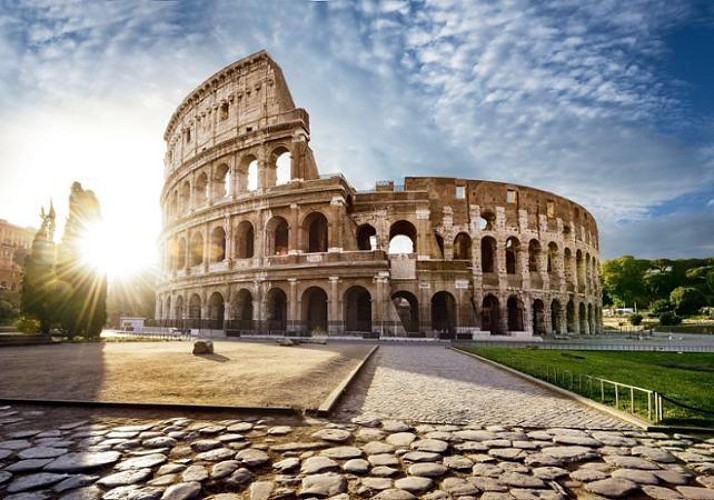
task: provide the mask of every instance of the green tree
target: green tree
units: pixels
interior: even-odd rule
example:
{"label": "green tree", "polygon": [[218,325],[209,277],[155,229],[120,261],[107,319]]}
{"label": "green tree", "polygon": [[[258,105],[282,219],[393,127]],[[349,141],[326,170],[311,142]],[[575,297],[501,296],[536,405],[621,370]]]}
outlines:
{"label": "green tree", "polygon": [[84,263],[81,254],[81,246],[83,238],[101,219],[99,203],[91,190],[84,190],[78,181],[72,185],[69,201],[69,211],[62,240],[58,249],[57,266],[57,276],[65,285],[61,292],[60,321],[65,332],[71,337],[81,335],[87,338],[98,338],[106,321],[106,306],[107,284],[106,276]]}
{"label": "green tree", "polygon": [[48,334],[56,315],[55,289],[57,285],[55,263],[55,245],[53,241],[54,236],[55,218],[54,209],[51,207],[47,215],[43,208],[41,213],[42,225],[35,235],[30,252],[26,257],[21,299],[21,309],[24,314],[39,321],[41,333]]}
{"label": "green tree", "polygon": [[603,262],[602,267],[602,274],[603,291],[613,298],[615,304],[622,306],[631,306],[636,302],[638,307],[643,308],[649,303],[647,291],[644,282],[644,275],[649,266],[649,261],[636,259],[632,256],[627,255]]}
{"label": "green tree", "polygon": [[696,314],[700,308],[706,306],[706,298],[702,292],[698,289],[693,287],[678,287],[673,290],[670,296],[670,300],[674,306],[674,309],[677,314],[681,316]]}

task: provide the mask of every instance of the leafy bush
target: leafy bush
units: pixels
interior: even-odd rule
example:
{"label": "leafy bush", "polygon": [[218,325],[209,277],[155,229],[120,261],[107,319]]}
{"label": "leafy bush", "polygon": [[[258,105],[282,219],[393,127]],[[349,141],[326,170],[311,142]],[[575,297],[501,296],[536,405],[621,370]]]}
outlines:
{"label": "leafy bush", "polygon": [[34,333],[38,333],[40,330],[40,321],[35,319],[29,318],[23,316],[18,319],[15,323],[15,327],[21,332],[30,334]]}
{"label": "leafy bush", "polygon": [[662,313],[674,310],[674,305],[667,299],[659,299],[654,301],[650,305],[650,310],[654,315],[656,317]]}
{"label": "leafy bush", "polygon": [[671,326],[680,324],[682,322],[682,318],[672,311],[665,311],[659,315],[659,319],[660,325],[665,326]]}
{"label": "leafy bush", "polygon": [[638,313],[633,313],[635,314],[631,314],[628,318],[629,323],[634,326],[638,326],[642,323],[643,319],[642,315]]}
{"label": "leafy bush", "polygon": [[700,308],[706,306],[706,298],[702,292],[698,289],[693,287],[676,287],[670,295],[670,299],[674,306],[675,312],[679,315],[689,315],[696,314]]}

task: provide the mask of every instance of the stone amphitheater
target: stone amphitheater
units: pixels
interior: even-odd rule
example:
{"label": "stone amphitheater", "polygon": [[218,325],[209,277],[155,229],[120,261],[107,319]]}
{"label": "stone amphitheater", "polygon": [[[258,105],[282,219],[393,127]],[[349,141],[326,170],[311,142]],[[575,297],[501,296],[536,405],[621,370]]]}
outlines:
{"label": "stone amphitheater", "polygon": [[514,184],[444,177],[406,177],[402,185],[391,181],[377,182],[373,190],[359,192],[340,174],[320,175],[311,147],[309,114],[295,105],[281,69],[264,50],[233,63],[210,77],[184,99],[171,117],[166,130],[165,181],[161,195],[164,223],[160,239],[163,273],[157,295],[156,316],[163,326],[212,330],[217,337],[263,333],[360,337],[485,338],[496,335],[520,337],[569,332],[589,335],[601,329],[598,232],[594,217],[580,205],[553,193]]}

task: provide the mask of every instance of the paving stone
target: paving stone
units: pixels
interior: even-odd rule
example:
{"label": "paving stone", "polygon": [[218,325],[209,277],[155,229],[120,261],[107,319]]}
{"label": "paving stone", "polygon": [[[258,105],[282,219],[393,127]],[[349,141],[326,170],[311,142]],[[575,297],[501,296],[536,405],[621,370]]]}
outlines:
{"label": "paving stone", "polygon": [[474,463],[472,460],[464,456],[458,455],[452,455],[443,458],[442,463],[447,467],[451,469],[462,471],[469,470],[473,467]]}
{"label": "paving stone", "polygon": [[241,462],[246,466],[250,468],[259,467],[265,464],[270,461],[270,457],[265,451],[253,448],[249,448],[236,453],[235,459]]}
{"label": "paving stone", "polygon": [[589,447],[599,447],[604,446],[602,442],[596,439],[585,436],[575,435],[564,434],[560,435],[553,436],[553,442],[558,444],[567,445],[573,445]]}
{"label": "paving stone", "polygon": [[250,500],[269,500],[274,489],[276,485],[271,481],[256,481],[251,484],[249,490],[249,494]]}
{"label": "paving stone", "polygon": [[378,429],[363,428],[358,430],[355,434],[355,440],[361,442],[380,441],[386,437],[386,433]]}
{"label": "paving stone", "polygon": [[589,482],[602,480],[607,478],[609,476],[606,473],[598,470],[584,469],[580,469],[570,473],[570,477],[576,481],[585,482]]}
{"label": "paving stone", "polygon": [[685,486],[676,486],[676,490],[685,498],[689,500],[714,500],[714,491],[713,489],[697,487]]}
{"label": "paving stone", "polygon": [[696,477],[696,482],[707,488],[714,489],[714,476],[700,476]]}
{"label": "paving stone", "polygon": [[179,474],[171,473],[172,474],[167,474],[159,476],[145,483],[150,486],[161,487],[166,487],[181,481]]}
{"label": "paving stone", "polygon": [[431,452],[417,451],[410,451],[401,456],[402,460],[413,462],[433,462],[442,460],[442,455],[438,453]]}
{"label": "paving stone", "polygon": [[188,500],[198,498],[202,489],[201,484],[197,482],[186,482],[176,484],[166,489],[162,495],[161,500]]}
{"label": "paving stone", "polygon": [[370,455],[375,455],[387,453],[392,453],[394,450],[394,446],[384,442],[378,441],[372,441],[367,443],[361,447],[365,454]]}
{"label": "paving stone", "polygon": [[676,462],[676,458],[668,452],[662,449],[645,446],[636,446],[631,449],[632,455],[639,456],[643,457],[647,459],[655,462],[666,463],[672,463]]}
{"label": "paving stone", "polygon": [[413,428],[403,421],[399,420],[382,420],[382,426],[383,430],[390,433],[403,432],[409,431]]}
{"label": "paving stone", "polygon": [[312,456],[303,461],[301,468],[301,473],[306,474],[317,474],[326,472],[339,470],[339,464],[335,461],[327,457],[317,456]]}
{"label": "paving stone", "polygon": [[354,474],[366,474],[369,470],[370,467],[369,462],[363,459],[350,459],[343,464],[343,471]]}
{"label": "paving stone", "polygon": [[392,454],[386,453],[381,454],[370,455],[366,458],[370,464],[374,466],[399,466],[400,464],[399,460]]}
{"label": "paving stone", "polygon": [[164,436],[160,437],[157,437],[144,440],[142,443],[143,446],[149,448],[171,448],[177,444],[176,440],[169,437]]}
{"label": "paving stone", "polygon": [[566,459],[555,456],[542,453],[538,453],[529,455],[524,460],[525,464],[532,467],[553,466],[559,466],[567,462],[578,461],[582,455],[577,454],[571,455],[573,456],[567,455],[571,458]]}
{"label": "paving stone", "polygon": [[657,478],[666,483],[677,485],[686,485],[689,481],[689,474],[685,474],[680,471],[674,470],[658,470],[653,472]]}
{"label": "paving stone", "polygon": [[114,468],[119,471],[123,471],[133,469],[153,468],[153,467],[164,464],[168,459],[165,455],[158,453],[152,453],[152,454],[130,458],[117,464]]}
{"label": "paving stone", "polygon": [[244,441],[246,437],[242,434],[236,433],[226,433],[215,436],[216,440],[220,441],[222,443],[228,443],[236,441]]}
{"label": "paving stone", "polygon": [[299,493],[301,497],[313,496],[328,497],[346,492],[347,488],[347,482],[342,475],[334,473],[321,474],[309,475],[302,479],[301,487]]}
{"label": "paving stone", "polygon": [[0,485],[8,481],[13,477],[12,473],[6,470],[2,471],[0,471]]}
{"label": "paving stone", "polygon": [[300,459],[293,457],[289,457],[284,459],[277,462],[273,463],[273,469],[281,473],[285,473],[294,470],[298,468],[300,464]]}
{"label": "paving stone", "polygon": [[4,468],[5,471],[16,472],[29,472],[39,470],[52,461],[51,457],[46,459],[35,459],[21,460],[13,463],[9,465]]}
{"label": "paving stone", "polygon": [[530,473],[530,468],[522,464],[515,462],[511,462],[503,461],[497,463],[497,466],[505,472],[516,472],[526,474]]}
{"label": "paving stone", "polygon": [[31,447],[18,452],[18,458],[25,460],[26,459],[37,459],[54,458],[58,457],[67,453],[67,449],[48,447]]}
{"label": "paving stone", "polygon": [[657,470],[661,468],[657,464],[639,457],[625,456],[605,456],[604,459],[606,462],[622,468],[645,470]]}
{"label": "paving stone", "polygon": [[321,451],[320,454],[327,457],[335,459],[348,459],[361,457],[364,453],[358,448],[350,446],[340,446],[326,449]]}
{"label": "paving stone", "polygon": [[382,491],[371,499],[375,500],[415,500],[418,498],[411,493],[405,490],[397,489],[394,488]]}
{"label": "paving stone", "polygon": [[414,433],[408,432],[396,432],[387,436],[385,441],[389,444],[395,447],[400,448],[408,447],[411,443],[415,441],[417,437]]}
{"label": "paving stone", "polygon": [[500,460],[508,460],[510,461],[523,460],[529,455],[524,450],[515,448],[496,448],[488,450],[488,454]]}
{"label": "paving stone", "polygon": [[270,446],[270,451],[279,452],[302,451],[320,449],[326,447],[325,443],[319,442],[291,442],[275,445]]}
{"label": "paving stone", "polygon": [[43,472],[39,472],[14,478],[7,486],[7,492],[14,493],[37,489],[55,484],[67,478],[68,474],[62,474]]}
{"label": "paving stone", "polygon": [[31,447],[31,443],[25,439],[16,439],[14,440],[0,441],[0,449],[13,450],[22,450]]}
{"label": "paving stone", "polygon": [[347,431],[342,429],[332,429],[328,428],[317,431],[310,436],[315,439],[320,439],[324,441],[341,443],[347,441],[351,438],[351,434]]}
{"label": "paving stone", "polygon": [[454,497],[457,497],[467,495],[476,495],[480,490],[470,481],[462,478],[454,477],[448,477],[443,480],[441,484],[441,488]]}
{"label": "paving stone", "polygon": [[645,484],[654,485],[660,484],[657,476],[652,471],[633,469],[618,469],[612,472],[611,477],[616,478],[626,479],[641,485]]}
{"label": "paving stone", "polygon": [[87,451],[81,452],[68,453],[55,459],[43,468],[47,471],[76,472],[89,471],[109,466],[114,464],[121,458],[121,454],[116,451],[108,451],[94,452]]}
{"label": "paving stone", "polygon": [[390,478],[372,477],[366,477],[361,480],[360,484],[366,488],[370,490],[376,491],[380,491],[389,489],[393,487],[393,482]]}
{"label": "paving stone", "polygon": [[168,463],[163,465],[156,471],[156,475],[161,475],[181,472],[186,469],[186,465],[182,464],[174,463]]}
{"label": "paving stone", "polygon": [[499,482],[510,487],[527,488],[543,488],[546,486],[542,479],[517,472],[505,472],[497,478]]}
{"label": "paving stone", "polygon": [[187,467],[181,474],[182,481],[187,483],[194,482],[201,482],[206,480],[209,476],[207,469],[203,465],[195,464]]}
{"label": "paving stone", "polygon": [[254,424],[249,422],[240,422],[228,426],[226,430],[229,432],[245,433],[253,429]]}
{"label": "paving stone", "polygon": [[269,429],[268,428],[267,434],[273,436],[281,436],[286,435],[292,432],[293,428],[290,426],[275,426]]}
{"label": "paving stone", "polygon": [[194,456],[195,460],[202,461],[217,462],[226,460],[234,458],[236,454],[235,450],[227,448],[217,448],[202,452]]}
{"label": "paving stone", "polygon": [[453,432],[453,436],[459,439],[466,441],[484,441],[496,439],[496,434],[489,431],[479,430],[467,429]]}
{"label": "paving stone", "polygon": [[249,470],[245,468],[239,468],[230,475],[226,481],[229,485],[234,486],[241,487],[252,480],[253,476]]}
{"label": "paving stone", "polygon": [[569,475],[569,471],[558,467],[537,467],[539,468],[534,468],[532,472],[534,476],[540,479],[550,481],[558,479]]}
{"label": "paving stone", "polygon": [[464,441],[466,442],[457,443],[452,446],[457,450],[465,453],[482,452],[486,452],[490,449],[483,442],[471,441]]}
{"label": "paving stone", "polygon": [[434,439],[424,439],[415,441],[410,445],[413,450],[421,451],[437,453],[442,453],[446,452],[449,446],[448,442],[440,440]]}
{"label": "paving stone", "polygon": [[482,463],[477,463],[472,468],[472,475],[476,476],[493,477],[491,478],[500,476],[504,472],[501,468],[497,466],[492,464]]}
{"label": "paving stone", "polygon": [[425,492],[431,488],[433,483],[432,479],[426,477],[412,476],[408,476],[404,478],[394,481],[394,486],[398,489],[406,490],[414,494],[420,494]]}
{"label": "paving stone", "polygon": [[[97,486],[93,485],[86,486],[74,489],[66,493],[59,497],[59,500],[98,500],[102,498],[104,491]],[[147,500],[156,500],[160,495],[159,491],[157,496],[151,499],[144,499]]]}
{"label": "paving stone", "polygon": [[641,489],[648,497],[657,500],[681,500],[685,498],[682,495],[676,491],[665,487],[648,485],[643,485]]}
{"label": "paving stone", "polygon": [[142,469],[132,469],[116,473],[103,477],[97,481],[97,484],[110,488],[113,488],[119,486],[124,486],[136,484],[146,479],[152,475],[151,469],[146,468]]}
{"label": "paving stone", "polygon": [[13,453],[13,451],[12,450],[4,449],[0,449],[0,460],[2,460],[12,455]]}
{"label": "paving stone", "polygon": [[577,462],[595,459],[599,457],[598,453],[587,447],[577,446],[563,446],[561,447],[548,447],[541,450],[542,454],[544,454],[560,460],[564,462]]}
{"label": "paving stone", "polygon": [[625,497],[637,491],[640,487],[635,483],[625,479],[616,479],[611,478],[602,480],[590,482],[585,485],[585,490],[609,498],[620,498]]}
{"label": "paving stone", "polygon": [[415,463],[407,468],[409,475],[427,477],[431,478],[440,477],[446,474],[449,470],[444,466],[437,463]]}

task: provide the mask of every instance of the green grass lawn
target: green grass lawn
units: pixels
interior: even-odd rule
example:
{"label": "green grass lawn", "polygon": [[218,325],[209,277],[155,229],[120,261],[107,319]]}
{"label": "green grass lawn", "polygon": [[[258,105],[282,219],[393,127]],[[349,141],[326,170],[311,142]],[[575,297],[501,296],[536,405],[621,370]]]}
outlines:
{"label": "green grass lawn", "polygon": [[[708,415],[687,410],[665,402],[665,423],[714,426],[714,353],[629,352],[617,351],[595,351],[543,350],[531,348],[469,347],[463,349],[479,355],[582,394],[596,400],[600,400],[600,386],[589,381],[583,376],[588,375],[659,392],[663,395],[686,405],[707,410],[713,413]],[[636,412],[642,415],[646,410],[647,404],[644,395]],[[605,398],[614,400],[614,391]],[[629,403],[629,390],[624,397]],[[620,408],[625,410],[622,396]],[[558,371],[558,376],[554,378],[554,371]]]}

